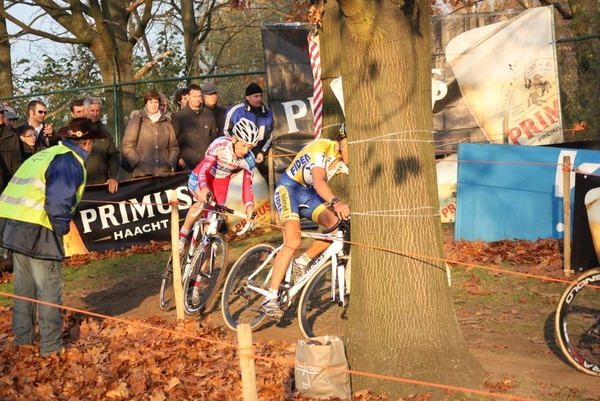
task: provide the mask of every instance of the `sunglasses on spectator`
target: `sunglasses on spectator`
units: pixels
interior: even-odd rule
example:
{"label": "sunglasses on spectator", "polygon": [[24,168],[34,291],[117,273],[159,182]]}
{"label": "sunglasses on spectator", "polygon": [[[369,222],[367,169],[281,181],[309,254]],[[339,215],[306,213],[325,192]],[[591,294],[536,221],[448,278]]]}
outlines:
{"label": "sunglasses on spectator", "polygon": [[47,114],[47,111],[41,110],[37,110],[37,113],[40,114]]}

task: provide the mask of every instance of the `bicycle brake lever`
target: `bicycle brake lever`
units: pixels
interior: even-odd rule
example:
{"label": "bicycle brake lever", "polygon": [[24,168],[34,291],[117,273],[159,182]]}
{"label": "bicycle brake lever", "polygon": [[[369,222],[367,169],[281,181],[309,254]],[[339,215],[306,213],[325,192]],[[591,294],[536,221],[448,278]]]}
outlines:
{"label": "bicycle brake lever", "polygon": [[249,220],[246,221],[246,225],[239,231],[235,233],[237,234],[235,235],[240,236],[244,234],[249,230],[253,229],[254,223],[255,220],[257,216],[257,212],[255,211],[254,211]]}

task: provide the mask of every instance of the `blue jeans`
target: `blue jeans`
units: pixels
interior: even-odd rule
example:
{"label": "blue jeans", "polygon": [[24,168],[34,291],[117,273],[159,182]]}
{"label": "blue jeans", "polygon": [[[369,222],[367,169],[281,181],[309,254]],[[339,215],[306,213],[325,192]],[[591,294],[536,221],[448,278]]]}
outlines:
{"label": "blue jeans", "polygon": [[[33,344],[35,337],[34,327],[36,319],[36,308],[39,319],[40,343],[40,355],[46,355],[61,349],[63,345],[62,336],[63,321],[61,311],[58,307],[39,304],[15,298],[13,306],[12,323],[12,328],[15,335],[14,343],[19,345],[28,344]],[[58,305],[62,305],[63,278],[61,262],[37,259],[13,252],[14,290],[14,294],[20,296]]]}

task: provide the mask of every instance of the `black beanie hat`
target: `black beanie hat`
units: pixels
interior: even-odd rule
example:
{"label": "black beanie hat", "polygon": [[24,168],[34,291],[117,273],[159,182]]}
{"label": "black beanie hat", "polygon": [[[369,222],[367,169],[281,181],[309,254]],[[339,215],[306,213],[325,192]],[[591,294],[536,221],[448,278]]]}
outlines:
{"label": "black beanie hat", "polygon": [[261,86],[256,83],[253,82],[248,85],[245,91],[245,96],[247,96],[258,93],[263,93]]}

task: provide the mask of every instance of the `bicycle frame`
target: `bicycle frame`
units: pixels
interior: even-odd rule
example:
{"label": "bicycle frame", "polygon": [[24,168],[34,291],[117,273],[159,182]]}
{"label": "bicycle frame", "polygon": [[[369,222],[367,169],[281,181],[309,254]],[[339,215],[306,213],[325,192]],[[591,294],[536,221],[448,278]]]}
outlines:
{"label": "bicycle frame", "polygon": [[[344,297],[345,287],[345,266],[342,264],[338,264],[338,255],[342,250],[344,245],[343,238],[343,231],[339,230],[334,234],[310,233],[302,233],[302,237],[331,241],[329,246],[314,262],[308,271],[302,277],[298,282],[288,289],[288,298],[285,303],[289,307],[293,299],[302,289],[314,272],[330,260],[332,267],[332,280],[331,293],[332,301],[336,302],[336,295],[339,294],[339,302],[342,306],[345,305]],[[250,281],[271,262],[283,245],[283,243],[270,253],[265,261],[247,278]],[[246,287],[264,296],[268,295],[268,290],[249,284],[248,283]],[[284,282],[291,283],[292,266],[293,258],[287,269]],[[265,280],[261,285],[266,286],[270,280],[272,275],[272,268]],[[336,277],[338,291],[336,294]]]}
{"label": "bicycle frame", "polygon": [[[198,257],[204,252],[196,253],[196,248],[199,246],[204,247],[208,244],[210,236],[216,234],[218,229],[218,225],[221,220],[223,220],[217,212],[209,211],[208,217],[199,219],[194,223],[193,232],[184,270],[184,275],[192,268],[194,260],[194,253]],[[203,232],[201,237],[199,237],[201,230]],[[207,227],[204,229],[205,224]]]}

